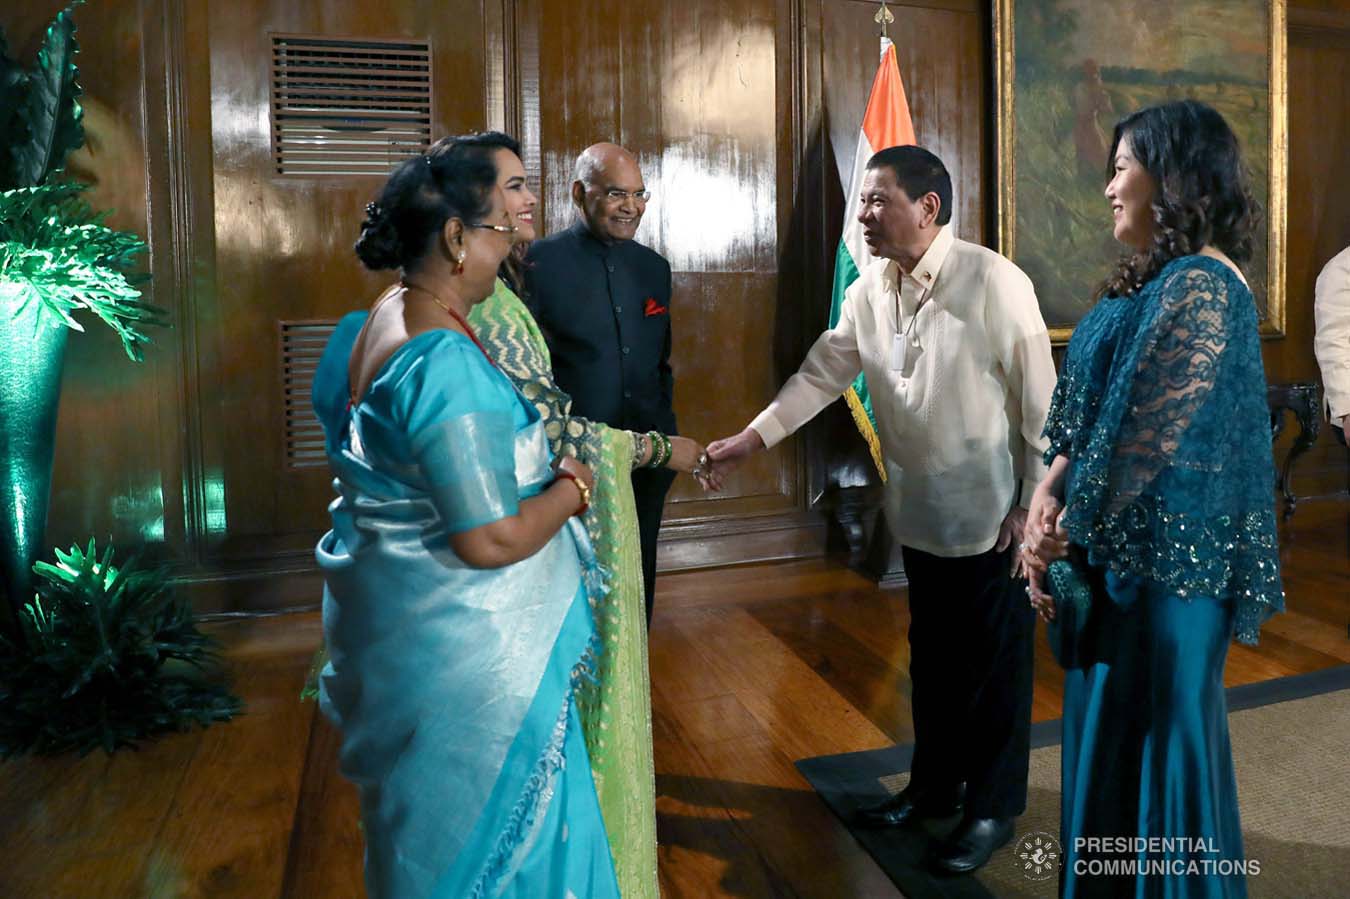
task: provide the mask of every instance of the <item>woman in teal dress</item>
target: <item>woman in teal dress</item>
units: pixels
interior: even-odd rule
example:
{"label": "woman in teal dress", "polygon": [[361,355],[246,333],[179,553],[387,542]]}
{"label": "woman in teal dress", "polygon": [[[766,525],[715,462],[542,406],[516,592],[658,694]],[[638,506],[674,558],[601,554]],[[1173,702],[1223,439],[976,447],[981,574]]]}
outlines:
{"label": "woman in teal dress", "polygon": [[1033,498],[1024,548],[1032,572],[1031,599],[1044,618],[1053,618],[1054,603],[1041,587],[1047,564],[1073,565],[1093,594],[1078,653],[1065,674],[1062,759],[1062,896],[1245,897],[1244,859],[1222,672],[1230,638],[1255,644],[1261,622],[1283,607],[1273,502],[1273,464],[1256,304],[1236,263],[1250,259],[1256,209],[1245,184],[1236,137],[1221,116],[1203,103],[1184,101],[1141,110],[1116,126],[1105,193],[1113,212],[1115,237],[1133,250],[1103,286],[1099,300],[1078,325],[1067,352],[1047,425],[1051,473]]}
{"label": "woman in teal dress", "polygon": [[402,281],[382,294],[367,317],[349,316],[337,330],[316,372],[314,396],[339,494],[330,507],[333,525],[316,552],[325,577],[324,628],[330,659],[320,677],[320,706],[342,731],[339,768],[359,789],[366,850],[366,886],[371,897],[552,896],[615,897],[619,894],[575,701],[578,686],[590,673],[596,638],[589,597],[603,589],[580,515],[587,505],[591,471],[573,458],[554,462],[538,413],[489,360],[466,321],[471,307],[488,296],[515,232],[492,164],[443,142],[397,169],[368,213],[356,250],[367,268],[401,268]]}

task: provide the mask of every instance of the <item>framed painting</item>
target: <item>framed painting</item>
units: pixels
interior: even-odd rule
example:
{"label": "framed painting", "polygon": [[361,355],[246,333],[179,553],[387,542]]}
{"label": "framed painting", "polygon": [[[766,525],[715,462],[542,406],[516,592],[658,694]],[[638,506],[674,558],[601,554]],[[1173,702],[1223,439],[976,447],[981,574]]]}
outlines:
{"label": "framed painting", "polygon": [[1222,113],[1239,137],[1266,233],[1244,269],[1256,299],[1265,336],[1283,335],[1284,325],[1287,124],[1285,0],[1149,0],[1112,4],[1091,0],[995,0],[998,106],[998,227],[1001,251],[1019,265],[1033,281],[1053,340],[1063,343],[1094,300],[1095,291],[1124,249],[1113,240],[1110,214],[1103,192],[1114,123],[1134,110],[1170,100],[1190,98],[1206,102]]}

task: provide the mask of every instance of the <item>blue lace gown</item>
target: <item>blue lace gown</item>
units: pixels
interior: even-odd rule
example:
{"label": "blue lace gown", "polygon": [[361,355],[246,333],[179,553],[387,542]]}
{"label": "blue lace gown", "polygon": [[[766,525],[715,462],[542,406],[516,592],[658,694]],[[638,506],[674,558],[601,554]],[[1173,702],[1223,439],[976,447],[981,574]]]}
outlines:
{"label": "blue lace gown", "polygon": [[[1065,672],[1062,783],[1062,896],[1245,897],[1241,832],[1222,671],[1230,637],[1255,644],[1262,621],[1283,607],[1273,502],[1273,461],[1255,304],[1249,290],[1229,268],[1211,257],[1187,256],[1172,261],[1134,297],[1104,297],[1079,324],[1065,358],[1046,429],[1050,442],[1047,461],[1061,454],[1071,459],[1064,522],[1073,542],[1087,551],[1094,591],[1083,664]],[[1160,838],[1153,845],[1132,838]]]}
{"label": "blue lace gown", "polygon": [[573,518],[537,555],[500,569],[472,569],[452,553],[450,535],[505,517],[551,481],[550,452],[538,416],[468,338],[447,330],[414,336],[389,359],[355,409],[348,409],[347,361],[364,313],[343,320],[316,372],[313,401],[325,431],[339,495],[330,507],[333,528],[320,542],[316,556],[325,575],[324,630],[331,657],[320,678],[320,706],[343,732],[339,768],[359,788],[366,849],[366,883],[369,896],[387,899],[480,896],[618,897],[618,890],[574,700],[574,686],[587,670],[594,637],[587,591],[594,560],[584,531]]}

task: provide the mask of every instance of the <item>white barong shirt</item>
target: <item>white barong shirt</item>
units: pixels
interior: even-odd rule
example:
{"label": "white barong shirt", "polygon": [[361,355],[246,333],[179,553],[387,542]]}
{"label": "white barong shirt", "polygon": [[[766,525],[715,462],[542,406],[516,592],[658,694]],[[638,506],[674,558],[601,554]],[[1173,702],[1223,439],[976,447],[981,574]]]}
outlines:
{"label": "white barong shirt", "polygon": [[1315,325],[1314,350],[1323,380],[1325,401],[1331,420],[1337,422],[1350,413],[1350,246],[1332,258],[1322,270],[1315,283]]}
{"label": "white barong shirt", "polygon": [[[784,384],[774,401],[750,423],[768,448],[784,440],[841,395],[861,370],[865,373],[887,472],[885,513],[893,535],[901,544],[944,557],[976,556],[995,546],[1000,524],[1017,500],[1024,506],[1047,471],[1042,458],[1049,442],[1041,436],[1056,378],[1048,335],[1030,279],[1009,260],[988,249],[955,238],[948,226],[942,228],[911,274],[903,273],[893,260],[874,259],[847,290],[838,324],[818,337],[797,373]],[[903,366],[896,370],[895,335],[905,342]]]}

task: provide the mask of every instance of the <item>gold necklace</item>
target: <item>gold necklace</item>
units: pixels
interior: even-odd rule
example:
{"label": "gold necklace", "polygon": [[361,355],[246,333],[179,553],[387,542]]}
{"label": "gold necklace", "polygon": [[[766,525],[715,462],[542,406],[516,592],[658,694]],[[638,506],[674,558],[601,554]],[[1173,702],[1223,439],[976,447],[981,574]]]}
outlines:
{"label": "gold necklace", "polygon": [[457,320],[462,322],[464,318],[454,310],[434,292],[420,285],[411,282],[406,279],[401,279],[401,283],[404,288],[417,290],[425,294],[432,299],[434,303]]}
{"label": "gold necklace", "polygon": [[451,316],[464,330],[467,335],[489,361],[495,366],[491,356],[478,338],[474,330],[463,316],[442,300],[433,292],[421,286],[402,279],[400,283],[407,289],[413,289],[418,290],[430,297],[434,303]]}

